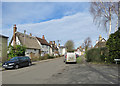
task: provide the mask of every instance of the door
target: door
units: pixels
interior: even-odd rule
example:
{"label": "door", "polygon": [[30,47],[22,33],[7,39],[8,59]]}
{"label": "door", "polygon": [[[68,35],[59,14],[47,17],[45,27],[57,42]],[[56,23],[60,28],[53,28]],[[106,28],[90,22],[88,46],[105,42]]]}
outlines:
{"label": "door", "polygon": [[20,64],[18,65],[23,66],[25,65],[24,58],[25,57],[20,57],[19,60],[20,58],[19,63]]}

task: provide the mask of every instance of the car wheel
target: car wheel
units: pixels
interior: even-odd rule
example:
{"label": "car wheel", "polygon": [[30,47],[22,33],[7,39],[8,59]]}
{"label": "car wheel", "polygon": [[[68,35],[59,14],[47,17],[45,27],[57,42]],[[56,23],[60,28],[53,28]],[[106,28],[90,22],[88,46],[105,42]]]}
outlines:
{"label": "car wheel", "polygon": [[65,60],[65,64],[68,64],[67,60],[66,62]]}
{"label": "car wheel", "polygon": [[76,64],[77,64],[77,62],[73,62]]}
{"label": "car wheel", "polygon": [[19,65],[15,65],[15,69],[18,69],[19,67]]}
{"label": "car wheel", "polygon": [[8,68],[5,68],[5,70],[8,70]]}
{"label": "car wheel", "polygon": [[29,66],[31,66],[32,65],[30,61],[28,65]]}

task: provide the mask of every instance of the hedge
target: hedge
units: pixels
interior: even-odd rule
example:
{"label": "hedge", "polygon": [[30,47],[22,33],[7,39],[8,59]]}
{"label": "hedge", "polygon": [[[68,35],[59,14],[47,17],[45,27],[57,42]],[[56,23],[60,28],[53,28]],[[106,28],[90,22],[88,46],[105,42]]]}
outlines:
{"label": "hedge", "polygon": [[108,56],[109,54],[108,49],[105,47],[101,48],[93,48],[87,51],[86,52],[86,57],[85,55],[87,62],[105,62],[107,57],[108,59],[109,57]]}
{"label": "hedge", "polygon": [[114,59],[120,59],[120,27],[117,29],[119,30],[114,33],[110,35],[109,39],[108,39],[106,44],[109,50],[109,55],[110,59],[108,59],[112,62],[114,62]]}

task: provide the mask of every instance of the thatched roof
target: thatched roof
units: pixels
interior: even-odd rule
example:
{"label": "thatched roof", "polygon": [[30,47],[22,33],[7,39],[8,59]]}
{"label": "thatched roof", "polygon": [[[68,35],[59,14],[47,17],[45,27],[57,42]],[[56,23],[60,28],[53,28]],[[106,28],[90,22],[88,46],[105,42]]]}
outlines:
{"label": "thatched roof", "polygon": [[105,47],[106,43],[106,42],[99,41],[95,46],[95,48],[101,47]]}
{"label": "thatched roof", "polygon": [[[23,33],[17,32],[16,31],[16,36],[17,36],[21,44],[22,46],[23,44],[26,48],[35,49],[41,49],[41,48],[37,41],[36,37],[31,36]],[[13,39],[14,38],[12,38],[11,43]]]}

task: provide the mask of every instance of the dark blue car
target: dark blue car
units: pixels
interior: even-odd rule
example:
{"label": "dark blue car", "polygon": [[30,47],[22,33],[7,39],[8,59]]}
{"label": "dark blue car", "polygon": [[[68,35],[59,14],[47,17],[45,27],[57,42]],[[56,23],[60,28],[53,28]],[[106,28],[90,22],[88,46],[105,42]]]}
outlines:
{"label": "dark blue car", "polygon": [[17,68],[25,66],[29,66],[33,63],[31,63],[31,59],[29,57],[25,56],[20,56],[22,57],[14,57],[8,61],[4,62],[2,65],[2,67],[6,69],[12,68],[19,69]]}

